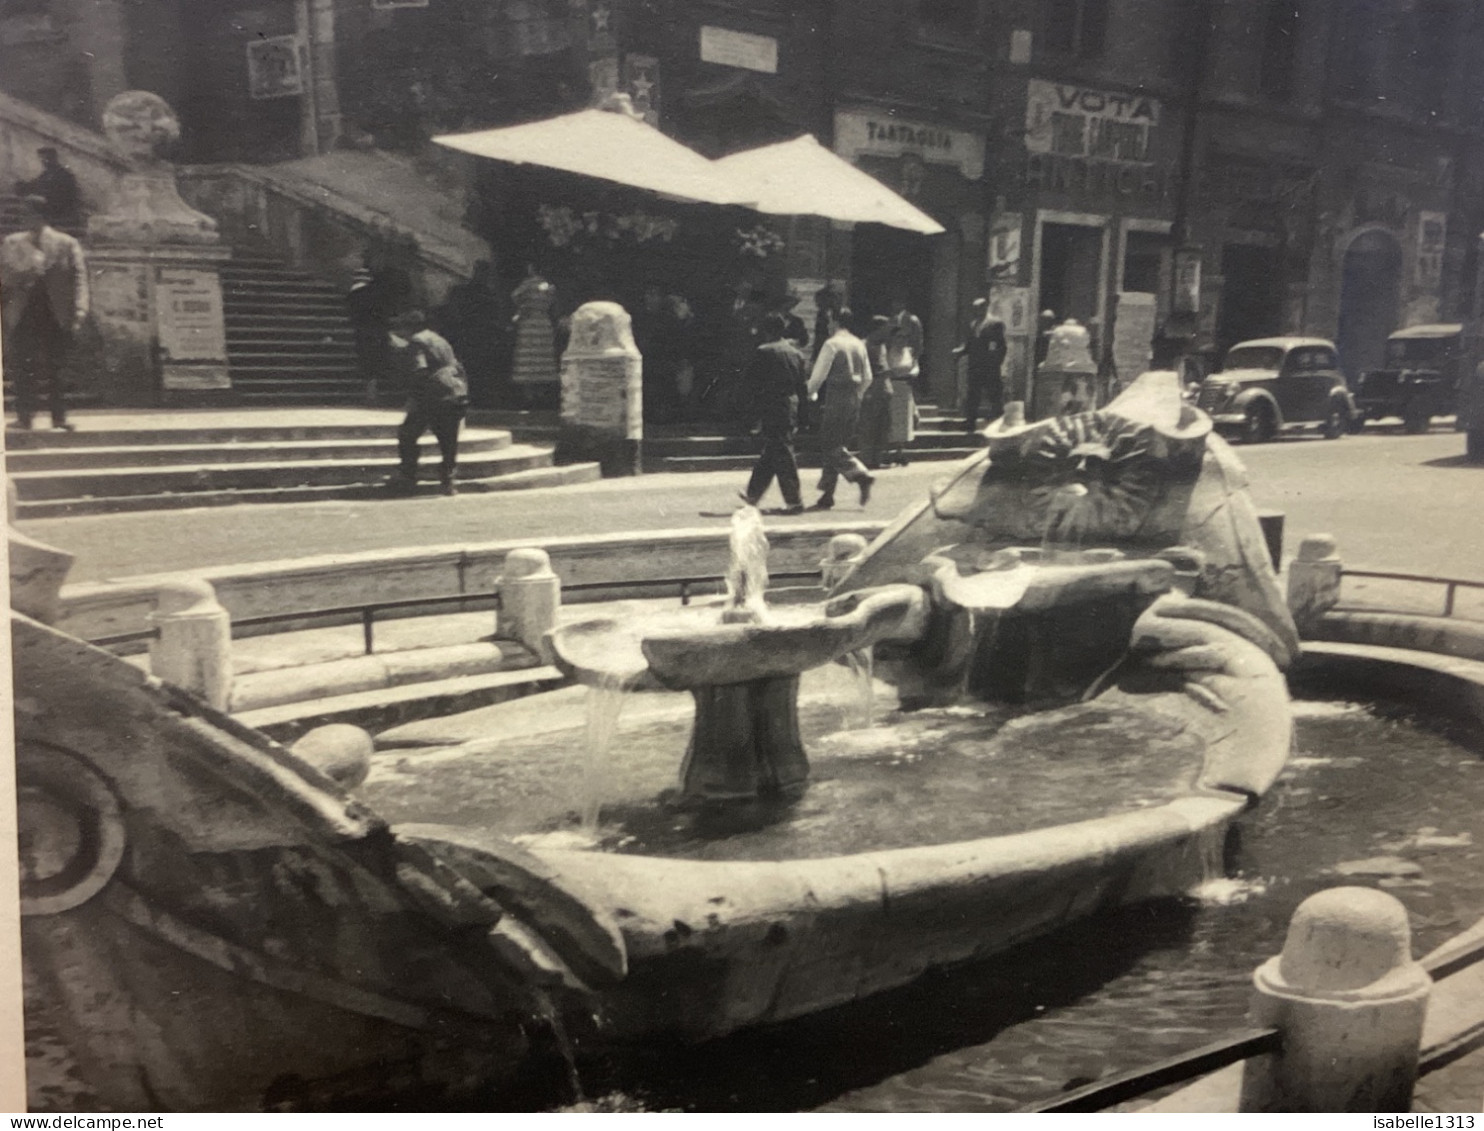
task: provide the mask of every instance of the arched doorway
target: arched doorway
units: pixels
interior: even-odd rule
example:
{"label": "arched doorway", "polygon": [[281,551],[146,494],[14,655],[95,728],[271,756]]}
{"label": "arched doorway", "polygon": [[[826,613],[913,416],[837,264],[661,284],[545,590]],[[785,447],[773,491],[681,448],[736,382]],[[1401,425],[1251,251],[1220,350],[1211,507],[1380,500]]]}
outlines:
{"label": "arched doorway", "polygon": [[1373,229],[1361,233],[1352,240],[1343,258],[1341,298],[1337,342],[1342,366],[1352,387],[1366,370],[1380,367],[1383,363],[1387,338],[1397,327],[1399,316],[1402,253],[1398,241],[1389,231]]}

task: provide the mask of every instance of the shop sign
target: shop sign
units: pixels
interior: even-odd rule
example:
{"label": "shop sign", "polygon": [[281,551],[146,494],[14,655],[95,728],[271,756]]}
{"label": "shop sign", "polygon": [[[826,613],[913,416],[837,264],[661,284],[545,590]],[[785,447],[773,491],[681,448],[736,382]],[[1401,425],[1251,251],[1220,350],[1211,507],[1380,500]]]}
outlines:
{"label": "shop sign", "polygon": [[776,38],[742,32],[715,26],[701,26],[700,31],[700,58],[704,62],[776,75],[778,69],[778,42]]}
{"label": "shop sign", "polygon": [[1028,153],[1024,180],[1027,187],[1078,194],[1109,196],[1162,198],[1169,193],[1169,176],[1167,170],[1156,164],[1140,164],[1064,156],[1059,154]]}
{"label": "shop sign", "polygon": [[1160,101],[1144,94],[1117,92],[1073,84],[1034,79],[1028,81],[1026,148],[1031,152],[1118,162],[1145,162],[1149,160],[1151,131],[1160,122]]}
{"label": "shop sign", "polygon": [[307,69],[303,46],[297,35],[284,35],[251,41],[246,46],[251,99],[264,99],[302,95],[304,88],[303,75]]}
{"label": "shop sign", "polygon": [[1000,213],[993,218],[988,246],[988,269],[990,278],[1011,278],[1018,272],[1021,254],[1022,215],[1018,213]]}
{"label": "shop sign", "polygon": [[853,162],[863,155],[899,158],[910,154],[927,163],[956,165],[965,178],[976,180],[982,178],[985,164],[985,141],[983,135],[899,117],[889,111],[837,110],[835,116],[835,152]]}
{"label": "shop sign", "polygon": [[1419,212],[1415,278],[1418,287],[1425,290],[1436,290],[1441,286],[1446,235],[1447,216],[1444,212],[1423,211]]}

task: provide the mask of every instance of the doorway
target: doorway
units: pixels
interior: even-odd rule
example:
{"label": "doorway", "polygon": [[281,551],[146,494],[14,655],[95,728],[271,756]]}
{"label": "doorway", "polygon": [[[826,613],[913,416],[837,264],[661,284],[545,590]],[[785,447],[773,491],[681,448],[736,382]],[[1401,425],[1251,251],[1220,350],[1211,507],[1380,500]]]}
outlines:
{"label": "doorway", "polygon": [[1362,233],[1351,242],[1343,260],[1340,310],[1337,337],[1341,366],[1353,387],[1363,372],[1383,365],[1387,338],[1398,327],[1402,255],[1398,240],[1388,231],[1374,229]]}
{"label": "doorway", "polygon": [[856,227],[853,247],[850,292],[851,307],[864,326],[874,314],[889,314],[893,298],[905,299],[908,310],[923,320],[926,327],[932,303],[932,273],[933,253],[929,237],[877,224],[861,224]]}
{"label": "doorway", "polygon": [[1219,354],[1223,355],[1231,346],[1246,340],[1276,336],[1281,332],[1283,312],[1282,259],[1279,248],[1248,244],[1225,244],[1222,250],[1222,272],[1223,278],[1216,344]]}
{"label": "doorway", "polygon": [[1102,228],[1087,225],[1046,222],[1041,227],[1038,311],[1052,310],[1057,324],[1072,318],[1085,325],[1094,336],[1094,357],[1098,356],[1097,336],[1100,329],[1100,305],[1104,232]]}

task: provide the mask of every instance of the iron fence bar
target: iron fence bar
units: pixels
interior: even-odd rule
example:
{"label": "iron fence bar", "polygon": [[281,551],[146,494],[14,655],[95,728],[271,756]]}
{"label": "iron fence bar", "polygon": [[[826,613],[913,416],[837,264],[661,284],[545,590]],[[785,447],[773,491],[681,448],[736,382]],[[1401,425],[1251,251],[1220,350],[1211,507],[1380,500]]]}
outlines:
{"label": "iron fence bar", "polygon": [[369,606],[362,610],[362,623],[364,647],[364,654],[371,656],[374,652],[374,617],[375,611],[374,607]]}
{"label": "iron fence bar", "polygon": [[[468,593],[420,597],[232,618],[232,628],[254,627],[303,620],[315,620],[336,617],[354,617],[361,620],[370,655],[373,630],[366,627],[368,617],[374,618],[376,613],[428,606],[463,605],[479,602],[489,602],[498,609],[500,603],[499,590],[486,593]],[[695,586],[720,583],[726,580],[720,574],[676,578],[636,579],[566,584],[562,590],[575,592],[672,586],[679,586],[683,603],[689,603],[690,591]],[[103,647],[158,638],[158,628],[90,639],[93,645]],[[818,580],[821,575],[818,570],[776,572],[770,576],[775,581],[801,581]]]}
{"label": "iron fence bar", "polygon": [[1395,571],[1388,571],[1347,568],[1342,569],[1343,576],[1390,580],[1413,581],[1444,585],[1449,584],[1473,588],[1484,588],[1484,580],[1476,580],[1460,578],[1448,578]]}
{"label": "iron fence bar", "polygon": [[1282,1037],[1276,1028],[1245,1030],[1182,1055],[1105,1079],[1045,1101],[1018,1109],[1023,1113],[1095,1112],[1144,1095],[1159,1088],[1182,1083],[1255,1056],[1278,1052]]}
{"label": "iron fence bar", "polygon": [[1418,1076],[1424,1076],[1443,1068],[1484,1046],[1484,1018],[1477,1023],[1439,1045],[1429,1049],[1424,1049],[1418,1063]]}
{"label": "iron fence bar", "polygon": [[1484,960],[1484,936],[1467,947],[1438,959],[1432,960],[1424,959],[1421,964],[1434,981],[1441,981],[1479,962]]}
{"label": "iron fence bar", "polygon": [[1450,618],[1453,614],[1457,589],[1457,582],[1450,581],[1447,586],[1445,596],[1444,610],[1443,615]]}

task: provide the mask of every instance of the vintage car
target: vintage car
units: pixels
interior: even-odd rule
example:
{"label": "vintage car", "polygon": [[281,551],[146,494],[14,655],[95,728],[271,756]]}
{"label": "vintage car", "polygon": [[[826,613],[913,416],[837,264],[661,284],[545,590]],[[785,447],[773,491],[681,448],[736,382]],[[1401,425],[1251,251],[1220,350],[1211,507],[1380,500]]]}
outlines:
{"label": "vintage car", "polygon": [[1278,337],[1242,342],[1228,350],[1220,370],[1205,379],[1198,390],[1197,406],[1208,413],[1219,430],[1237,435],[1245,442],[1262,442],[1273,438],[1279,431],[1317,424],[1324,438],[1337,439],[1349,430],[1356,411],[1332,342],[1318,338]]}
{"label": "vintage car", "polygon": [[1460,375],[1463,329],[1462,324],[1448,323],[1413,326],[1393,333],[1386,344],[1386,368],[1368,371],[1362,375],[1355,398],[1358,412],[1355,427],[1360,428],[1365,421],[1399,417],[1410,434],[1428,431],[1433,417],[1453,414]]}

